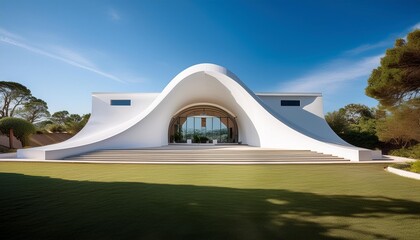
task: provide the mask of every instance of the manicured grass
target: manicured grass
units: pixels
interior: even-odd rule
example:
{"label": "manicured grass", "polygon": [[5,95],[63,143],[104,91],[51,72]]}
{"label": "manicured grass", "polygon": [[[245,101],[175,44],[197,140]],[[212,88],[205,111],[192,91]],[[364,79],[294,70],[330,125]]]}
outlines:
{"label": "manicured grass", "polygon": [[6,163],[0,163],[0,239],[420,239],[420,181],[400,177],[384,171],[382,164],[324,165],[229,166],[223,165],[146,165],[97,164]]}

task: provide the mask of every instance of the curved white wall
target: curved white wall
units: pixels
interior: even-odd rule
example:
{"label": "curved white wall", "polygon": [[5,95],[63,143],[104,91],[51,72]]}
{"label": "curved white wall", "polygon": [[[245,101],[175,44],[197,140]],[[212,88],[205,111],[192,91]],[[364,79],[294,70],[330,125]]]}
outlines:
{"label": "curved white wall", "polygon": [[[316,106],[310,106],[307,113],[289,109],[283,114],[272,106],[267,99],[259,98],[244,85],[239,79],[225,68],[211,64],[199,64],[185,70],[176,76],[160,94],[93,94],[93,104],[92,115],[87,125],[79,134],[65,142],[53,145],[29,149],[18,150],[18,157],[23,158],[52,159],[59,159],[69,156],[100,149],[121,149],[162,146],[168,144],[168,128],[171,118],[181,109],[191,104],[204,103],[215,105],[227,109],[237,117],[239,136],[239,141],[253,146],[288,149],[306,149],[331,154],[349,159],[354,161],[371,159],[371,151],[354,147],[348,144],[335,135],[326,123]],[[110,106],[109,101],[113,99],[131,99],[131,106]],[[314,98],[315,105],[320,103]]]}

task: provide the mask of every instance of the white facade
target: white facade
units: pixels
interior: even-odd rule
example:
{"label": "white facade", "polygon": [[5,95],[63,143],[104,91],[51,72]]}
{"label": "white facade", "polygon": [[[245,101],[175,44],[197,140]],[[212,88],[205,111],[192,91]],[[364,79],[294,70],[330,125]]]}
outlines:
{"label": "white facade", "polygon": [[[18,150],[18,158],[49,159],[58,159],[91,151],[103,149],[126,149],[164,146],[169,144],[168,129],[172,118],[178,113],[184,109],[195,106],[212,106],[223,110],[233,116],[237,124],[238,142],[252,146],[270,148],[301,150],[310,150],[342,157],[353,161],[368,160],[377,157],[373,151],[355,147],[345,142],[334,133],[324,119],[322,98],[321,94],[303,94],[253,93],[232,73],[225,68],[211,64],[199,64],[191,67],[178,74],[165,88],[161,93],[92,93],[92,115],[86,127],[72,138],[62,143],[35,148]],[[299,106],[281,106],[281,100],[299,101]],[[124,100],[121,103],[130,105],[111,105],[111,100]]]}

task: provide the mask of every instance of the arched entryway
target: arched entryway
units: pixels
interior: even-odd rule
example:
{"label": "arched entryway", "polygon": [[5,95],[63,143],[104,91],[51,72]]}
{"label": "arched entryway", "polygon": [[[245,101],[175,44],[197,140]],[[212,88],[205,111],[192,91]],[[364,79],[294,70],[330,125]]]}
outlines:
{"label": "arched entryway", "polygon": [[199,105],[195,106],[189,107],[177,113],[176,115],[172,117],[169,127],[168,139],[170,143],[186,143],[190,141],[193,143],[214,143],[216,139],[218,143],[238,143],[238,129],[235,117],[219,107],[207,105]]}

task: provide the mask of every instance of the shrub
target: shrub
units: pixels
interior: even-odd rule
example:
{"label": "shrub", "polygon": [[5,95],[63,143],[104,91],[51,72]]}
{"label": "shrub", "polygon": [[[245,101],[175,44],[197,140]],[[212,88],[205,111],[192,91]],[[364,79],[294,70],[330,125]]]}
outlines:
{"label": "shrub", "polygon": [[79,122],[70,122],[65,125],[64,130],[69,133],[74,135],[75,134],[79,132],[85,125],[85,123]]}
{"label": "shrub", "polygon": [[405,157],[415,159],[420,159],[420,144],[418,144],[412,147],[398,149],[390,151],[390,155]]}
{"label": "shrub", "polygon": [[411,171],[413,172],[420,173],[420,160],[418,160],[414,162],[411,164]]}
{"label": "shrub", "polygon": [[410,163],[393,163],[395,164],[391,164],[390,167],[391,167],[407,171],[410,171],[411,165]]}
{"label": "shrub", "polygon": [[43,134],[46,132],[43,130],[37,129],[36,132],[36,134]]}
{"label": "shrub", "polygon": [[415,172],[416,173],[420,173],[420,160],[416,160],[418,161],[403,163],[394,164],[390,165],[390,166],[395,168],[407,171]]}
{"label": "shrub", "polygon": [[34,125],[27,121],[22,119],[9,117],[5,117],[7,118],[0,119],[0,131],[7,136],[10,137],[9,132],[10,134],[10,129],[13,129],[13,133],[16,138],[22,143],[22,146],[26,146],[27,141],[28,143],[28,138],[31,134],[35,133],[36,129]]}
{"label": "shrub", "polygon": [[66,128],[64,126],[57,124],[50,124],[46,126],[46,128],[48,132],[57,133],[61,133],[66,132]]}
{"label": "shrub", "polygon": [[200,136],[195,134],[193,136],[193,142],[196,143],[200,143]]}
{"label": "shrub", "polygon": [[379,143],[378,137],[374,134],[369,132],[348,131],[348,132],[340,134],[339,135],[342,139],[351,144],[355,146],[360,147],[371,149],[374,149],[378,147]]}

